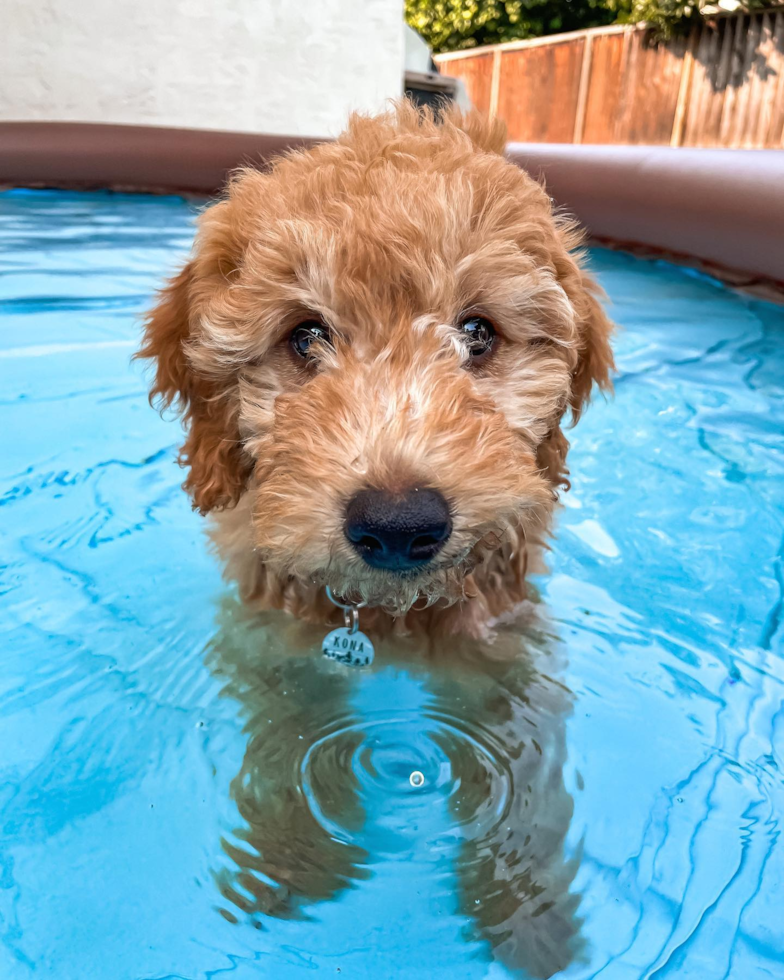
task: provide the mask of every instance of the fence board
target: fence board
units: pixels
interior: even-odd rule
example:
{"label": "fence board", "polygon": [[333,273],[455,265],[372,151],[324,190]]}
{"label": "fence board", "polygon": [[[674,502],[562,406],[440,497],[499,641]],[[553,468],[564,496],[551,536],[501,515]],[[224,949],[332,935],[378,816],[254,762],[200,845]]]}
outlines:
{"label": "fence board", "polygon": [[465,84],[468,95],[473,105],[482,112],[489,112],[491,107],[491,93],[493,62],[493,53],[475,55],[456,61],[449,62],[448,68],[442,69],[443,73],[461,78]]}
{"label": "fence board", "polygon": [[731,32],[726,31],[728,21],[724,20],[715,25],[702,25],[699,29],[699,38],[695,54],[682,145],[705,146],[718,146],[720,142],[720,124],[724,95],[723,90],[729,71],[731,47]]}
{"label": "fence board", "polygon": [[730,27],[731,37],[729,71],[724,90],[724,99],[722,109],[719,134],[719,143],[723,146],[731,146],[735,127],[738,92],[742,81],[743,67],[743,57],[745,50],[745,16],[735,18]]}
{"label": "fence board", "polygon": [[747,144],[749,119],[753,110],[752,97],[754,90],[755,75],[754,70],[755,51],[759,43],[760,33],[760,24],[758,16],[751,16],[745,33],[740,81],[738,88],[736,106],[734,116],[734,124],[731,130],[731,145],[737,147],[743,147]]}
{"label": "fence board", "polygon": [[772,147],[784,147],[784,13],[778,12],[776,16],[773,32],[773,43],[769,67],[776,75],[775,90],[770,108],[770,122],[764,138],[764,145]]}
{"label": "fence board", "polygon": [[686,45],[682,38],[669,45],[650,45],[647,34],[636,31],[632,36],[631,48],[626,75],[620,82],[627,95],[619,128],[619,142],[631,144],[669,144],[672,133],[681,75],[681,68]]}
{"label": "fence board", "polygon": [[624,59],[624,45],[628,44],[629,32],[621,34],[599,36],[593,39],[592,52],[592,69],[589,84],[582,142],[587,143],[615,143],[619,141],[617,134],[617,123],[621,94],[621,82]]}
{"label": "fence board", "polygon": [[498,113],[507,123],[511,140],[538,142],[571,142],[574,133],[584,39],[506,52],[501,59],[498,103]]}

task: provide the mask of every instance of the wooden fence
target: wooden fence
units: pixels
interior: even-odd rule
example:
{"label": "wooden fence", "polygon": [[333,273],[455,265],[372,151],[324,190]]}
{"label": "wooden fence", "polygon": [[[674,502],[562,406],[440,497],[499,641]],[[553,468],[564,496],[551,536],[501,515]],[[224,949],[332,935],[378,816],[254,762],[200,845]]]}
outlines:
{"label": "wooden fence", "polygon": [[784,11],[770,11],[758,14],[723,17],[694,27],[689,37],[656,44],[647,29],[629,26],[611,26],[435,56],[442,73],[463,78],[474,105],[507,121],[511,140],[527,142],[646,144],[755,148],[781,148],[784,144]]}

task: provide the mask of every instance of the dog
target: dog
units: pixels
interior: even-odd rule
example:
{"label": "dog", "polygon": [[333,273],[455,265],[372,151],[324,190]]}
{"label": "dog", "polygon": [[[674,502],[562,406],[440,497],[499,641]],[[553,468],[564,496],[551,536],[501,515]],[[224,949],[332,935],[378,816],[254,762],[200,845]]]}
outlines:
{"label": "dog", "polygon": [[281,156],[265,171],[244,168],[233,176],[223,197],[201,214],[192,258],[162,292],[147,320],[139,357],[156,362],[150,399],[178,408],[188,433],[179,460],[188,470],[184,485],[199,513],[215,516],[214,541],[244,598],[262,608],[283,609],[313,622],[339,615],[326,598],[325,586],[347,601],[367,604],[362,628],[487,637],[491,622],[526,599],[526,574],[537,565],[560,489],[568,489],[566,422],[578,420],[595,384],[608,391],[612,366],[611,329],[598,286],[583,267],[580,231],[558,212],[540,184],[503,157],[507,134],[502,123],[448,108],[437,117],[404,101],[375,118],[355,114],[340,138]]}

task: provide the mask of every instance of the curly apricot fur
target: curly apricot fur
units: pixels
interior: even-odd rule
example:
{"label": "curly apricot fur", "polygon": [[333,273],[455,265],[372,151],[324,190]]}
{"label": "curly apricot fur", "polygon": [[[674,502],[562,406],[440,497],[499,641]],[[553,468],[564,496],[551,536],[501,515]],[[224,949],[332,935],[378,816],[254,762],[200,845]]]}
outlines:
{"label": "curly apricot fur", "polygon": [[[525,598],[525,576],[547,531],[559,489],[568,486],[564,416],[577,420],[595,383],[609,390],[611,325],[600,304],[600,290],[581,266],[580,234],[572,223],[557,214],[542,186],[502,157],[506,134],[500,122],[450,111],[438,120],[403,101],[383,116],[353,116],[345,133],[335,141],[279,157],[266,172],[245,168],[234,175],[223,198],[201,216],[192,259],[165,290],[148,318],[141,355],[157,362],[151,395],[180,409],[188,434],[180,459],[189,471],[184,485],[201,513],[218,513],[215,540],[247,599],[316,620],[329,614],[322,586],[370,603],[372,626],[484,633],[488,621]],[[369,568],[343,535],[343,511],[349,497],[364,486],[398,489],[414,485],[438,487],[451,504],[454,533],[434,564],[411,579]],[[285,339],[298,321],[316,315],[328,322],[335,342],[310,370],[292,356]],[[461,314],[478,309],[498,326],[499,342],[486,362],[472,369],[456,325]]]}

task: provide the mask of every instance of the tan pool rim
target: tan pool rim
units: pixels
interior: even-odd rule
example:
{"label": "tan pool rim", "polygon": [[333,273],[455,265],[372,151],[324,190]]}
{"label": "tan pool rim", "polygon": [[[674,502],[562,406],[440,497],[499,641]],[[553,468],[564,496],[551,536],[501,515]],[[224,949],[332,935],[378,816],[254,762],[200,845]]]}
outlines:
{"label": "tan pool rim", "polygon": [[[738,281],[784,284],[784,151],[555,144],[509,144],[508,158],[543,180],[557,203],[573,213],[596,239],[638,250],[669,254],[715,270],[727,269]],[[29,187],[92,188],[199,194],[219,192],[231,170],[242,165],[260,166],[287,149],[311,145],[318,141],[304,137],[144,126],[63,122],[0,122],[0,184]]]}

